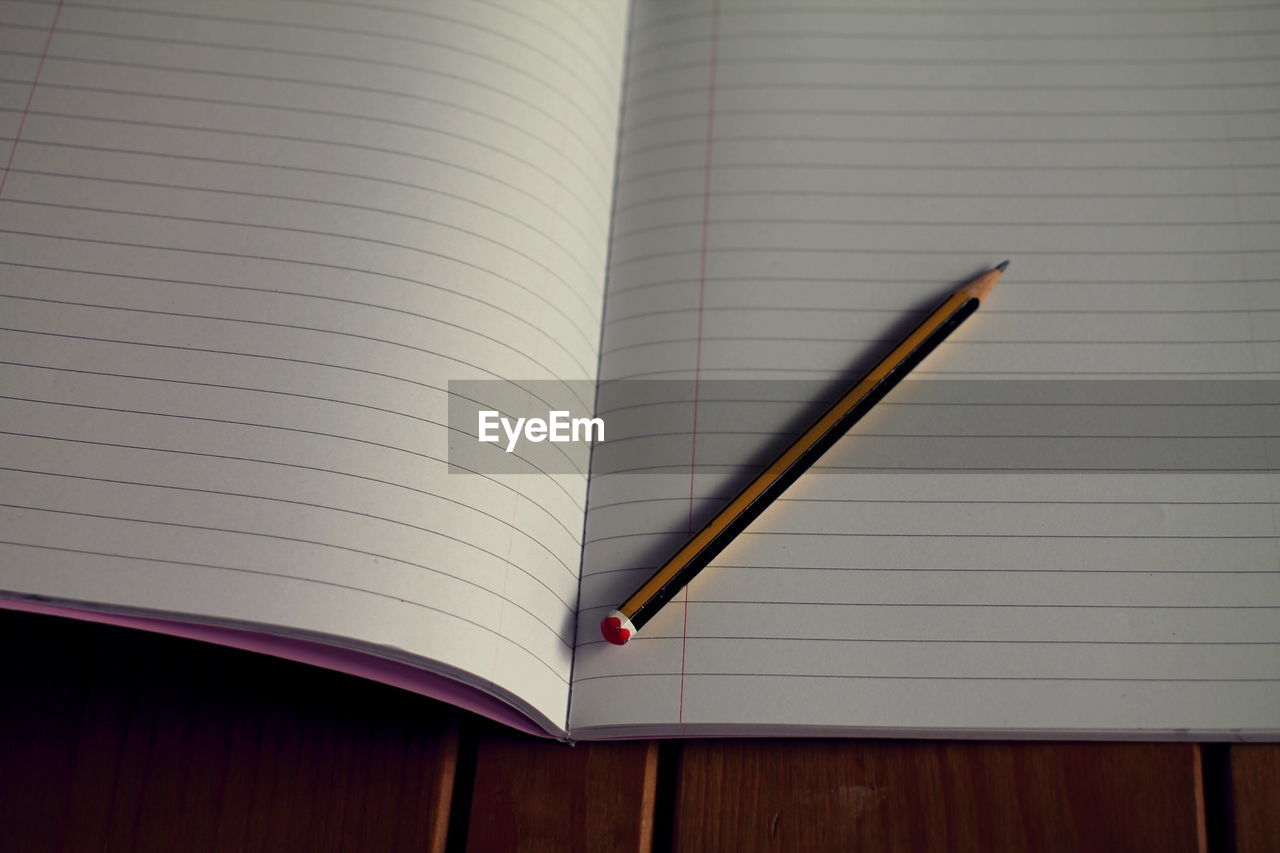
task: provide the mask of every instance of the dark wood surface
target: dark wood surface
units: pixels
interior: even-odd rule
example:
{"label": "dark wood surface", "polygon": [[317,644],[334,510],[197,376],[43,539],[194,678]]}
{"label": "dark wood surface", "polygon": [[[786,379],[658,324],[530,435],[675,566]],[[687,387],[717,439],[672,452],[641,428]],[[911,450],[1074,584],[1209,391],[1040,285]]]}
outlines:
{"label": "dark wood surface", "polygon": [[784,851],[822,849],[894,851],[993,851],[1162,850],[1168,853],[1194,853],[1201,845],[1195,744],[1078,744],[846,741],[780,741],[692,742],[682,748],[675,837],[681,850]]}
{"label": "dark wood surface", "polygon": [[28,614],[0,613],[5,652],[0,685],[0,850],[9,851],[594,851],[1016,851],[1280,851],[1280,745],[964,742],[840,740],[706,740],[565,745],[526,737],[421,697],[314,668],[188,641]]}
{"label": "dark wood surface", "polygon": [[1233,847],[1239,853],[1259,853],[1280,850],[1280,744],[1252,744],[1232,746],[1230,751],[1228,797],[1232,818],[1230,825]]}

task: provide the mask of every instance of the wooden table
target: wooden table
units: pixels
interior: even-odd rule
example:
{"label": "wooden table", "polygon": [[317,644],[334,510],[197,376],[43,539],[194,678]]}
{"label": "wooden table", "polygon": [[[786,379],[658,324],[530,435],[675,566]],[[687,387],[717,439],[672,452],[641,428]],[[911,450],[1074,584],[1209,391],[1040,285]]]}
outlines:
{"label": "wooden table", "polygon": [[0,613],[5,652],[0,710],[0,851],[36,851],[492,851],[862,851],[1280,851],[1280,745],[767,740],[632,742],[568,746],[519,735],[421,697],[326,671],[183,640],[28,614]]}

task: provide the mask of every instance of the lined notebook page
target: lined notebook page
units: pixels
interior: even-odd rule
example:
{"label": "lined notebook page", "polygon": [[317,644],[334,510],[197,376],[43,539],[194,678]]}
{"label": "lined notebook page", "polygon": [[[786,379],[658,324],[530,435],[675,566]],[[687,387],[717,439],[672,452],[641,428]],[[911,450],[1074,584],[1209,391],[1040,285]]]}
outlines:
{"label": "lined notebook page", "polygon": [[[632,38],[602,362],[603,378],[686,379],[698,404],[668,418],[662,458],[685,463],[669,476],[618,474],[592,478],[571,721],[576,737],[661,732],[816,732],[1239,736],[1280,731],[1280,580],[1275,502],[1280,361],[1280,160],[1280,6],[1151,1],[1032,4],[994,1],[965,8],[932,2],[833,4],[708,3],[677,8],[641,3]],[[786,393],[792,382],[856,377],[961,281],[1007,257],[1013,264],[985,307],[738,540],[625,648],[606,646],[594,627],[756,469],[798,423],[808,392]]]}
{"label": "lined notebook page", "polygon": [[512,2],[363,4],[305,0],[192,4],[142,0],[121,5],[13,1],[0,8],[0,110],[5,168],[0,210],[3,525],[0,588],[15,593],[278,630],[432,664],[517,702],[554,730],[564,726],[586,477],[491,477],[446,474],[446,382],[482,378],[591,378],[595,375],[625,22],[618,5]]}

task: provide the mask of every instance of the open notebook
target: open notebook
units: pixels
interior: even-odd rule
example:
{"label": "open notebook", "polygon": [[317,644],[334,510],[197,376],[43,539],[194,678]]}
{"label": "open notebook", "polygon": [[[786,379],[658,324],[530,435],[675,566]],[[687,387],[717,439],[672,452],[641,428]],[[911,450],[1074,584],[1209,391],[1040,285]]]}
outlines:
{"label": "open notebook", "polygon": [[[0,582],[5,606],[77,615],[250,647],[388,681],[564,738],[723,734],[1266,738],[1280,734],[1280,250],[1280,5],[1191,0],[790,3],[407,2],[11,2],[0,5],[0,467]],[[959,281],[1008,256],[1013,264],[987,306],[624,648],[607,646],[595,626],[798,424],[817,389],[864,368]],[[598,447],[589,473],[448,473],[450,381],[571,379],[599,392],[598,409],[663,464],[643,474]],[[681,407],[631,394],[651,379],[694,390]]]}

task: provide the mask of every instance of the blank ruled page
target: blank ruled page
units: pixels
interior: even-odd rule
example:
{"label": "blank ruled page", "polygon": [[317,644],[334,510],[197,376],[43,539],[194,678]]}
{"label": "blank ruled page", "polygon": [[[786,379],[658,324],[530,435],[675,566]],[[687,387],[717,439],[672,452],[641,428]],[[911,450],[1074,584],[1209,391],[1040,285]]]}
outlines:
{"label": "blank ruled page", "polygon": [[[597,453],[592,481],[571,721],[575,734],[810,732],[1244,737],[1280,732],[1280,543],[1277,539],[1280,443],[1280,5],[1153,1],[924,3],[639,5],[632,33],[601,371],[605,380],[680,380],[648,437],[650,466]],[[600,641],[596,625],[812,416],[813,399],[868,367],[960,282],[1007,257],[1012,267],[982,310],[623,648]],[[643,409],[618,382],[603,400],[637,421]]]}
{"label": "blank ruled page", "polygon": [[317,0],[200,4],[139,0],[126,4],[16,1],[0,7],[0,327],[0,456],[4,474],[0,587],[11,593],[277,630],[418,662],[494,690],[558,730],[564,722],[578,581],[585,475],[487,477],[446,473],[446,390],[449,379],[593,379],[596,369],[625,22],[620,3],[341,3]]}

